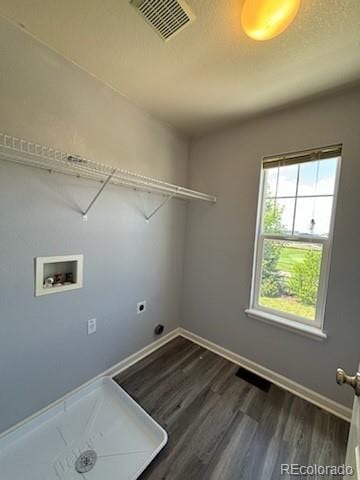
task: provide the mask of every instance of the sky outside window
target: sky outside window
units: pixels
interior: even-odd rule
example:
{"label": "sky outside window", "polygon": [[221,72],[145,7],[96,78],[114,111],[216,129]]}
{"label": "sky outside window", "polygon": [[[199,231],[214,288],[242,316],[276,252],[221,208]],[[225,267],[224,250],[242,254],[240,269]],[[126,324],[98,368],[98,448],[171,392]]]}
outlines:
{"label": "sky outside window", "polygon": [[318,160],[301,164],[268,169],[265,173],[265,202],[271,202],[273,206],[281,212],[281,218],[282,232],[265,232],[274,233],[328,236],[330,227],[337,166],[337,158],[323,160]]}

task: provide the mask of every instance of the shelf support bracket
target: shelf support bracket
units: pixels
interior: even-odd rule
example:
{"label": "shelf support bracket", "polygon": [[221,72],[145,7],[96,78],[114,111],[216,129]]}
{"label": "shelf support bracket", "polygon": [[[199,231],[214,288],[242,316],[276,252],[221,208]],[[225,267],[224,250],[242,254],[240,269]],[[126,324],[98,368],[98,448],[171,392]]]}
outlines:
{"label": "shelf support bracket", "polygon": [[85,211],[82,212],[84,221],[87,221],[87,215],[90,210],[93,206],[101,194],[109,183],[114,174],[116,173],[117,169],[114,169],[112,172],[105,181],[88,206]]}
{"label": "shelf support bracket", "polygon": [[163,202],[157,207],[148,215],[145,215],[145,218],[147,222],[157,213],[158,213],[160,209],[166,205],[178,192],[179,189],[177,188],[175,192],[174,192],[163,200]]}

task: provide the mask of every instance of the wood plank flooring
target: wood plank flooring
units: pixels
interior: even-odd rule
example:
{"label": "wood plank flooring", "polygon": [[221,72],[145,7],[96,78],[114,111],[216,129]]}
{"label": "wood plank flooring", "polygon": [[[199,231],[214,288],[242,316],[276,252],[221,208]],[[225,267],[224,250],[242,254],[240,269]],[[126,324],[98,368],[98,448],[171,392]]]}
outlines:
{"label": "wood plank flooring", "polygon": [[169,435],[168,444],[142,475],[140,480],[275,480],[291,478],[280,474],[280,464],[287,463],[329,465],[339,465],[344,462],[348,431],[348,424],[313,405],[273,385],[267,393],[237,377],[238,366],[207,350],[183,338],[179,337],[120,374],[115,379],[144,409],[166,429]]}

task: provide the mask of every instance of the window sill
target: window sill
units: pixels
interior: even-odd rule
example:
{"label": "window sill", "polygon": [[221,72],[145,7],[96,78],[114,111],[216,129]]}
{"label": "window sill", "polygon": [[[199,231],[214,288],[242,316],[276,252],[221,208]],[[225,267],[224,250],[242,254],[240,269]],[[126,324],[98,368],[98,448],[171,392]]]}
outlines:
{"label": "window sill", "polygon": [[284,329],[291,331],[295,333],[309,337],[316,340],[321,341],[325,340],[328,336],[321,329],[308,325],[302,324],[298,322],[280,317],[275,315],[258,310],[252,309],[248,309],[244,311],[248,317],[272,324]]}

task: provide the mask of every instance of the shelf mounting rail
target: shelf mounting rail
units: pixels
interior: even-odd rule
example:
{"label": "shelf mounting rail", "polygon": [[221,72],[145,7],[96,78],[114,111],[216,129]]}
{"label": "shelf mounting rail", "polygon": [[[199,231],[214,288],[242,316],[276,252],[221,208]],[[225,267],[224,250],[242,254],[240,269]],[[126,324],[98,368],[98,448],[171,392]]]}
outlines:
{"label": "shelf mounting rail", "polygon": [[216,197],[212,195],[139,174],[104,164],[76,155],[67,153],[57,149],[26,140],[0,132],[0,160],[11,162],[42,169],[52,172],[73,176],[102,183],[101,187],[86,209],[82,213],[85,219],[93,206],[106,187],[110,184],[150,193],[156,193],[167,196],[163,202],[150,214],[145,216],[146,220],[152,218],[170,199],[175,198],[190,200],[199,200],[216,204]]}

